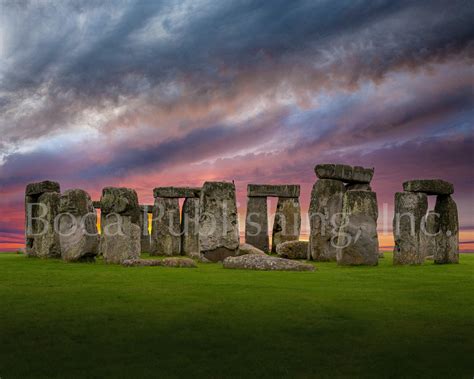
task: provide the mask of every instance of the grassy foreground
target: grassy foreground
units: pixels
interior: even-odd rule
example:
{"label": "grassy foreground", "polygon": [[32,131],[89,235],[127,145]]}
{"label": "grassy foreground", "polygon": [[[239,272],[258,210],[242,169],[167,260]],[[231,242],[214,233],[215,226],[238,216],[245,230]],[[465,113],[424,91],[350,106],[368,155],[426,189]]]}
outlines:
{"label": "grassy foreground", "polygon": [[393,267],[390,253],[376,267],[338,267],[333,263],[319,263],[317,272],[258,272],[223,269],[220,264],[201,264],[198,269],[151,267],[126,268],[98,263],[69,264],[62,261],[30,259],[14,254],[0,254],[0,375],[1,379],[35,377],[113,377],[126,378],[149,377],[311,377],[315,378],[354,377],[388,377],[473,378],[474,371],[474,255],[462,255],[459,265],[434,265],[430,262],[421,267]]}

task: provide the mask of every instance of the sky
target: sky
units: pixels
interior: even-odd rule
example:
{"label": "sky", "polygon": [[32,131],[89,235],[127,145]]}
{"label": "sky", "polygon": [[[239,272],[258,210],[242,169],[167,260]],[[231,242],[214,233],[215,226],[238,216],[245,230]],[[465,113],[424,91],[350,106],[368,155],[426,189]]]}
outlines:
{"label": "sky", "polygon": [[[141,203],[152,204],[154,186],[200,186],[205,180],[235,181],[242,229],[245,215],[247,183],[300,184],[304,235],[311,188],[315,181],[314,166],[319,163],[342,163],[376,168],[372,187],[377,193],[379,208],[379,236],[382,248],[390,248],[394,192],[401,191],[403,181],[418,178],[442,178],[454,184],[461,229],[461,250],[474,250],[474,156],[473,115],[474,1],[332,1],[86,1],[0,1],[0,251],[19,249],[24,243],[24,190],[27,183],[48,179],[60,181],[62,190],[82,187],[97,201],[104,186],[124,186],[136,189]],[[276,200],[269,206],[273,213]]]}

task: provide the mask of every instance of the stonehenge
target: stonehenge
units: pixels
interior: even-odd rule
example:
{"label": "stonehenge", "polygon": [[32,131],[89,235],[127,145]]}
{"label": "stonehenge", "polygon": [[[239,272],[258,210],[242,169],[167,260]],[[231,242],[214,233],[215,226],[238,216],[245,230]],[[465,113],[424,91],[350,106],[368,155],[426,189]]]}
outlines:
{"label": "stonehenge", "polygon": [[317,261],[336,261],[340,265],[378,265],[378,243],[377,226],[378,211],[376,193],[371,191],[370,183],[373,177],[374,169],[338,164],[318,164],[315,168],[315,172],[318,179],[314,185],[312,190],[309,210],[310,232],[308,250],[308,258]]}
{"label": "stonehenge", "polygon": [[[272,252],[285,259],[307,259],[317,261],[336,261],[338,265],[377,265],[380,257],[377,229],[378,210],[377,197],[370,184],[374,174],[373,168],[335,164],[320,164],[315,167],[317,179],[312,189],[309,207],[309,241],[299,241],[301,227],[300,186],[253,184],[247,185],[247,212],[245,224],[245,243],[240,243],[235,184],[231,182],[207,181],[200,187],[158,187],[153,189],[154,205],[139,204],[137,193],[132,188],[104,187],[100,201],[93,201],[88,193],[80,189],[68,189],[61,194],[59,183],[47,180],[28,184],[25,190],[25,251],[27,256],[45,258],[61,258],[69,263],[93,260],[100,255],[106,263],[139,262],[141,253],[171,257],[183,255],[204,262],[228,262],[223,266],[272,270],[281,264],[284,269],[298,267],[270,256],[266,253]],[[403,192],[395,193],[393,227],[394,242],[393,265],[420,265],[429,257],[437,264],[459,263],[459,224],[457,206],[451,195],[455,192],[452,184],[439,179],[424,179],[403,182]],[[270,245],[267,200],[269,196],[278,198]],[[436,196],[435,208],[428,211],[428,196]],[[96,209],[100,209],[100,231],[98,231]],[[150,213],[152,217],[150,234],[149,227]],[[181,210],[179,198],[184,200]]]}
{"label": "stonehenge", "polygon": [[249,184],[247,187],[247,213],[245,227],[245,239],[246,243],[250,244],[265,252],[270,250],[269,242],[268,225],[267,197],[278,197],[277,208],[273,225],[271,251],[276,253],[276,248],[278,244],[288,241],[298,241],[301,227],[301,213],[299,200],[300,192],[300,185],[271,185]]}
{"label": "stonehenge", "polygon": [[[459,227],[457,208],[456,204],[450,195],[455,191],[452,184],[439,179],[412,180],[403,183],[404,192],[396,192],[395,197],[395,211],[393,223],[393,230],[395,243],[393,263],[397,265],[414,265],[423,263],[426,257],[433,255],[435,264],[459,263],[458,239]],[[429,195],[437,195],[435,209],[427,212]]]}

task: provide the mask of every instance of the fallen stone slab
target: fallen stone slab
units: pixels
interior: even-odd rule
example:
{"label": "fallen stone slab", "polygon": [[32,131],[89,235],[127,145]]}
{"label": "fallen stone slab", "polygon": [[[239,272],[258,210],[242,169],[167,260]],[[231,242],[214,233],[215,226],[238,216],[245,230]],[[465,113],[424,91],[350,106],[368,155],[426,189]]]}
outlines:
{"label": "fallen stone slab", "polygon": [[261,255],[257,254],[247,254],[242,256],[226,258],[223,262],[223,267],[229,269],[244,269],[251,270],[274,271],[314,271],[316,267],[310,264],[287,259]]}
{"label": "fallen stone slab", "polygon": [[321,179],[329,179],[340,180],[346,183],[369,183],[372,179],[374,172],[374,168],[366,168],[358,166],[354,166],[338,164],[319,164],[315,166],[315,172],[317,177]]}
{"label": "fallen stone slab", "polygon": [[169,187],[158,187],[153,190],[154,196],[155,198],[159,197],[166,198],[200,198],[201,187],[175,187],[171,186]]}
{"label": "fallen stone slab", "polygon": [[197,265],[195,261],[189,258],[166,258],[164,259],[129,259],[122,262],[122,265],[128,267],[137,267],[141,266],[144,267],[159,266],[164,267],[187,268],[197,268]]}
{"label": "fallen stone slab", "polygon": [[265,252],[258,248],[250,244],[246,243],[239,245],[238,256],[246,255],[248,254],[267,255]]}
{"label": "fallen stone slab", "polygon": [[427,180],[415,180],[407,181],[403,183],[403,187],[404,191],[411,192],[420,192],[425,193],[428,195],[451,195],[454,191],[453,184],[439,179],[431,179]]}
{"label": "fallen stone slab", "polygon": [[279,257],[290,259],[308,259],[308,251],[309,241],[287,241],[276,246],[276,252]]}
{"label": "fallen stone slab", "polygon": [[300,185],[274,185],[248,184],[247,189],[247,195],[250,197],[288,197],[292,198],[300,196]]}

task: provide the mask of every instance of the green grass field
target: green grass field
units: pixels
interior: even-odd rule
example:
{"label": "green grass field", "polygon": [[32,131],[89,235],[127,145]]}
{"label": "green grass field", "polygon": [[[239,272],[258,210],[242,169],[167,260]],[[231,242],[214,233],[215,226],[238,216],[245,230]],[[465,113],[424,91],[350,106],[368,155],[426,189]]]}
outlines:
{"label": "green grass field", "polygon": [[151,267],[126,268],[98,263],[69,264],[54,260],[29,259],[21,255],[0,253],[0,378],[51,377],[135,378],[140,377],[292,377],[311,378],[357,377],[474,378],[474,255],[462,254],[459,265],[435,265],[430,262],[420,267],[393,267],[390,253],[377,267],[339,267],[334,263],[319,263],[317,272],[259,272],[222,269],[221,264],[200,264],[198,269]]}

